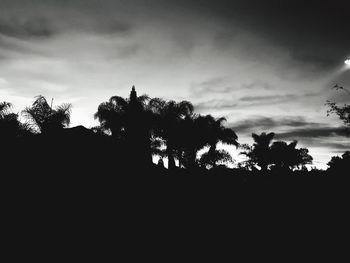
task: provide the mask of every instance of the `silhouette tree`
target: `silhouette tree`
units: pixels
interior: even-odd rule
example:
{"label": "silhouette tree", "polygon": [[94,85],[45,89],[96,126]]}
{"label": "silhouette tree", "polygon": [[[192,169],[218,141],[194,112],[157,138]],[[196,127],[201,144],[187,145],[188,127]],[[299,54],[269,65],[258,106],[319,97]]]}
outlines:
{"label": "silhouette tree", "polygon": [[149,103],[150,98],[146,95],[138,96],[134,86],[133,85],[129,98],[125,99],[118,96],[111,97],[110,100],[99,105],[98,109],[94,116],[100,123],[102,129],[110,132],[114,138],[123,140],[127,146],[128,155],[130,160],[134,159],[139,161],[141,165],[146,165],[152,163],[152,151],[151,146],[152,140],[151,136],[153,126],[155,125],[154,116]]}
{"label": "silhouette tree", "polygon": [[300,170],[304,170],[306,169],[305,165],[314,163],[313,162],[313,157],[309,154],[309,150],[305,148],[302,148],[298,149],[296,161],[294,164],[294,166],[297,166]]}
{"label": "silhouette tree", "polygon": [[350,151],[346,151],[341,157],[337,156],[331,158],[331,160],[327,165],[329,166],[328,170],[332,172],[340,173],[344,173],[344,171],[348,171],[350,167]]}
{"label": "silhouette tree", "polygon": [[9,112],[10,108],[12,107],[11,103],[5,102],[1,102],[0,105],[0,137],[6,139],[10,137],[15,137],[18,129],[18,126],[17,115]]}
{"label": "silhouette tree", "polygon": [[112,96],[108,102],[104,102],[99,105],[97,111],[94,115],[94,118],[99,120],[100,124],[100,128],[98,129],[101,133],[103,131],[112,133],[110,134],[115,138],[119,138],[123,135],[125,123],[126,113],[128,102],[128,100],[118,96]]}
{"label": "silhouette tree", "polygon": [[271,163],[271,150],[270,146],[273,139],[275,135],[274,133],[262,133],[258,135],[254,133],[253,132],[252,137],[254,139],[254,143],[252,147],[251,148],[247,147],[245,148],[245,152],[241,153],[247,156],[250,160],[251,163],[256,165],[260,167],[262,171],[266,172],[268,168],[268,167]]}
{"label": "silhouette tree", "polygon": [[[345,106],[338,106],[337,103],[331,101],[327,101],[326,105],[330,106],[329,107],[329,109],[327,113],[328,115],[333,114],[335,114],[339,116],[340,120],[342,120],[344,124],[348,127],[350,127],[350,105],[348,104],[343,105]],[[350,95],[350,91],[345,88],[335,84],[334,89],[343,91],[349,95]]]}
{"label": "silhouette tree", "polygon": [[208,124],[207,133],[208,131],[208,143],[210,147],[208,153],[204,156],[204,160],[206,160],[210,166],[215,168],[217,163],[227,160],[232,162],[232,157],[230,158],[230,154],[226,151],[221,150],[217,150],[217,144],[220,143],[231,145],[238,147],[238,143],[237,140],[238,138],[236,134],[232,129],[224,127],[223,123],[226,122],[226,118],[220,118],[216,119],[210,115],[207,115],[206,117]]}
{"label": "silhouette tree", "polygon": [[197,155],[198,151],[205,147],[205,146],[209,146],[211,133],[209,132],[212,118],[211,116],[203,116],[194,114],[194,115],[185,118],[183,122],[181,123],[181,127],[179,131],[179,136],[183,139],[179,142],[180,154],[180,160],[186,168],[190,168],[190,169],[198,167]]}
{"label": "silhouette tree", "polygon": [[165,153],[168,159],[168,169],[175,169],[175,158],[179,160],[182,158],[179,156],[180,150],[178,147],[179,143],[182,139],[180,136],[179,130],[181,126],[181,122],[183,122],[185,118],[192,116],[193,112],[193,106],[190,102],[186,101],[182,101],[178,103],[174,101],[166,101],[159,98],[151,99],[149,104],[156,118],[156,122],[155,135],[161,138],[164,142],[166,146]]}
{"label": "silhouette tree", "polygon": [[295,148],[298,142],[294,141],[288,144],[283,141],[277,141],[272,144],[271,149],[271,162],[276,169],[283,170],[292,170],[297,167],[304,168],[306,164],[311,164],[313,159],[308,153],[308,150],[304,148],[299,149]]}
{"label": "silhouette tree", "polygon": [[15,138],[21,136],[29,135],[33,132],[28,123],[21,123],[18,118],[18,114],[12,113],[11,114],[10,110],[12,106],[11,103],[6,102],[2,102],[1,104],[0,102],[0,137],[6,139],[11,138]]}
{"label": "silhouette tree", "polygon": [[[124,138],[127,127],[133,120],[129,120],[132,111],[138,111],[138,115],[148,107],[146,105],[149,98],[147,95],[137,96],[134,85],[129,98],[123,98],[119,96],[114,96],[110,98],[108,102],[104,102],[99,105],[97,111],[94,115],[94,118],[100,122],[100,126],[99,131],[103,130],[108,133],[109,131],[114,138]],[[97,129],[97,127],[94,128]]]}
{"label": "silhouette tree", "polygon": [[241,144],[240,143],[239,148],[243,151],[238,154],[248,157],[247,159],[239,163],[238,164],[238,168],[242,170],[251,171],[255,171],[257,170],[256,165],[256,161],[252,154],[253,150],[253,146],[252,146],[248,144]]}
{"label": "silhouette tree", "polygon": [[71,111],[72,105],[67,103],[62,104],[58,106],[54,109],[48,103],[45,97],[39,94],[34,102],[31,107],[26,107],[23,111],[24,116],[30,121],[33,126],[43,134],[54,133],[63,129],[64,128],[69,126],[70,122]]}
{"label": "silhouette tree", "polygon": [[[273,141],[274,133],[251,134],[254,140],[254,145],[239,145],[237,134],[231,129],[224,126],[226,118],[215,118],[210,115],[193,114],[193,105],[187,101],[175,102],[157,98],[151,99],[146,95],[138,96],[133,86],[129,98],[124,98],[116,96],[112,97],[106,102],[100,104],[94,116],[99,120],[101,125],[90,129],[80,126],[69,129],[64,129],[70,122],[71,104],[65,104],[52,108],[43,96],[38,96],[31,107],[27,107],[22,113],[31,123],[21,123],[17,114],[11,112],[11,104],[7,102],[0,102],[0,137],[3,148],[1,157],[10,151],[10,158],[0,159],[8,161],[15,152],[27,163],[31,163],[34,159],[40,157],[42,162],[51,166],[57,161],[55,157],[64,155],[76,164],[75,156],[80,156],[83,160],[97,166],[96,172],[102,167],[106,171],[113,170],[117,171],[121,168],[140,169],[152,167],[153,171],[164,171],[164,158],[169,159],[169,169],[175,168],[175,159],[179,161],[181,167],[191,169],[199,167],[215,168],[234,161],[228,151],[218,149],[219,143],[240,147],[244,150],[243,154],[250,159],[239,169],[246,169],[238,172],[245,175],[246,171],[262,170],[275,169],[282,171],[291,171],[298,169],[307,172],[306,165],[311,164],[313,160],[307,148],[297,148],[297,140],[290,143],[282,141]],[[342,157],[335,157],[328,163],[330,171],[339,171],[349,168],[350,152],[346,152]],[[31,134],[31,126],[43,134],[51,134],[55,136],[45,136],[39,135],[27,138],[23,135]],[[158,165],[151,166],[153,154],[160,157]],[[30,157],[22,150],[26,148],[32,148]],[[70,151],[70,155],[65,155],[66,149],[71,146],[75,149]],[[209,148],[199,159],[198,151]],[[346,125],[348,115],[340,115]],[[45,155],[48,149],[56,149],[49,155]],[[99,154],[91,156],[91,151]],[[114,159],[119,161],[114,164]],[[86,165],[80,162],[80,166]],[[17,139],[22,136],[26,138]]]}
{"label": "silhouette tree", "polygon": [[9,109],[12,107],[12,104],[8,102],[1,102],[0,105],[0,118],[2,118],[7,114],[8,114]]}
{"label": "silhouette tree", "polygon": [[165,168],[163,158],[160,158],[158,161],[157,166],[162,169],[164,169]]}
{"label": "silhouette tree", "polygon": [[233,159],[229,152],[225,150],[221,149],[220,150],[216,149],[211,151],[210,150],[202,155],[200,159],[200,165],[204,167],[215,168],[219,165],[225,165],[231,163],[233,163]]}

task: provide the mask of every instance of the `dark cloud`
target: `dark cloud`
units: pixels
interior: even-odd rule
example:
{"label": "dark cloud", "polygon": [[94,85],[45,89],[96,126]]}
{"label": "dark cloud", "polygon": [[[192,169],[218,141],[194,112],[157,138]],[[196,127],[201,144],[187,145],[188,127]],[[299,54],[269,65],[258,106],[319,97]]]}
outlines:
{"label": "dark cloud", "polygon": [[[279,103],[291,102],[300,100],[305,98],[314,97],[320,94],[317,93],[307,93],[303,94],[296,95],[294,94],[276,95],[250,96],[244,96],[238,99],[233,97],[232,95],[232,99],[214,99],[202,102],[195,104],[195,108],[200,111],[209,110],[225,110],[237,108],[244,108],[258,106],[275,105]],[[233,94],[227,93],[226,97]],[[212,92],[215,93],[215,89],[213,89]]]}
{"label": "dark cloud", "polygon": [[326,148],[334,149],[338,149],[335,151],[338,153],[343,153],[348,150],[350,150],[350,142],[346,143],[334,143],[328,142],[330,143],[324,142],[319,145]]}
{"label": "dark cloud", "polygon": [[22,39],[21,39],[10,37],[0,34],[0,63],[5,61],[5,63],[9,60],[10,60],[17,56],[27,56],[34,55],[42,57],[48,56],[43,51],[36,48],[32,45],[28,45],[28,43]]}
{"label": "dark cloud", "polygon": [[309,127],[293,129],[293,130],[288,132],[282,133],[276,133],[275,140],[286,140],[288,141],[297,140],[305,146],[308,147],[314,147],[326,149],[330,152],[342,153],[348,150],[350,150],[349,131],[342,127],[330,127],[323,124],[316,126],[310,125]]}
{"label": "dark cloud", "polygon": [[274,131],[275,129],[279,129],[283,127],[293,128],[298,127],[305,127],[310,126],[317,127],[321,126],[321,124],[309,122],[305,120],[306,119],[302,117],[298,117],[278,118],[274,118],[262,117],[254,118],[250,120],[246,120],[234,123],[230,123],[229,126],[239,133],[251,133],[256,131],[256,129],[268,131]]}
{"label": "dark cloud", "polygon": [[298,99],[304,98],[317,96],[319,94],[317,93],[308,93],[304,94],[298,95],[293,94],[277,95],[256,96],[245,96],[241,98],[240,97],[240,101],[247,102],[255,102],[270,103],[274,103],[288,101],[292,101]]}
{"label": "dark cloud", "polygon": [[[233,129],[239,134],[244,135],[249,135],[253,133],[268,132],[276,132],[275,140],[283,140],[290,141],[297,140],[305,146],[310,147],[317,147],[327,149],[330,151],[343,152],[350,149],[350,142],[348,141],[349,131],[342,127],[330,127],[323,123],[308,122],[304,117],[298,116],[300,117],[276,118],[271,118],[261,117],[249,120],[232,123],[229,123],[228,126]],[[291,130],[287,132],[278,132],[282,130]]]}
{"label": "dark cloud", "polygon": [[[231,99],[214,99],[197,103],[194,105],[196,110],[200,112],[205,111],[214,111],[231,110],[239,108],[241,109],[245,107],[260,106],[268,104],[271,104],[271,101],[263,101],[265,102],[257,101],[250,101],[247,103],[233,98]],[[278,102],[282,102],[285,100],[280,100]],[[273,103],[278,103],[275,100]]]}
{"label": "dark cloud", "polygon": [[[196,83],[191,86],[191,95],[195,98],[202,97],[206,97],[214,95],[224,95],[225,97],[229,96],[233,96],[237,93],[241,92],[243,90],[245,91],[250,90],[255,92],[258,91],[266,91],[274,89],[269,83],[262,81],[254,81],[246,83],[240,85],[236,85],[231,83],[228,78],[224,77],[215,77],[202,82]],[[206,108],[211,106],[209,105],[216,105],[215,108],[221,105],[224,109],[232,106],[232,103],[227,101],[221,101],[211,100],[205,106],[205,102],[200,104],[196,106]]]}
{"label": "dark cloud", "polygon": [[314,127],[298,129],[283,133],[276,134],[276,138],[280,139],[297,138],[325,138],[329,137],[340,136],[347,137],[349,134],[347,130],[343,127],[332,127],[325,126],[321,127]]}
{"label": "dark cloud", "polygon": [[43,18],[22,18],[24,19],[16,18],[4,19],[0,17],[0,35],[18,38],[46,38],[51,36],[54,34],[54,30],[47,19]]}
{"label": "dark cloud", "polygon": [[123,13],[123,4],[119,1],[112,1],[108,0],[103,2],[92,0],[81,1],[77,0],[67,1],[61,1],[49,0],[45,1],[39,0],[34,0],[23,1],[13,0],[9,1],[3,0],[0,3],[0,34],[7,36],[19,38],[49,37],[57,33],[80,31],[98,34],[115,34],[124,35],[131,32],[132,26],[124,19],[119,18]]}
{"label": "dark cloud", "polygon": [[104,29],[106,33],[119,34],[125,34],[123,35],[129,34],[132,30],[132,26],[124,22],[118,21],[113,21],[110,23],[101,24],[99,29]]}
{"label": "dark cloud", "polygon": [[270,41],[272,44],[281,46],[287,48],[292,56],[298,60],[309,63],[313,63],[317,66],[327,68],[339,63],[339,59],[342,59],[350,53],[350,37],[348,25],[348,17],[349,3],[345,0],[340,0],[332,1],[328,0],[320,1],[312,0],[304,1],[300,0],[288,1],[273,0],[259,1],[235,0],[237,1],[215,1],[216,7],[213,1],[204,1],[207,12],[213,13],[231,23],[251,31]]}
{"label": "dark cloud", "polygon": [[242,87],[243,89],[247,89],[264,90],[272,90],[273,88],[268,82],[262,81],[252,81],[254,82],[243,84]]}
{"label": "dark cloud", "polygon": [[246,83],[237,86],[230,83],[227,77],[215,77],[199,83],[195,83],[192,87],[192,91],[193,95],[198,96],[202,96],[212,94],[227,94],[238,91],[243,89],[246,90],[263,90],[261,91],[270,90],[274,88],[268,83],[263,81],[259,81],[259,80]]}
{"label": "dark cloud", "polygon": [[[67,12],[71,17],[70,22],[73,27],[75,23],[79,24],[82,16],[89,20],[93,20],[98,24],[97,29],[103,32],[115,32],[124,33],[130,31],[130,25],[116,18],[122,17],[126,20],[140,24],[153,20],[157,20],[159,24],[167,24],[170,30],[179,27],[185,29],[184,25],[196,22],[219,23],[216,40],[221,48],[244,40],[237,34],[237,28],[250,33],[268,41],[271,46],[279,46],[285,48],[295,60],[305,63],[309,63],[320,69],[328,69],[350,54],[350,37],[348,23],[349,16],[348,12],[349,8],[348,0],[325,0],[321,1],[311,0],[295,0],[291,1],[269,0],[262,1],[252,0],[181,0],[175,1],[153,0],[106,1],[88,0],[73,0],[69,1],[47,0],[27,1],[9,0],[1,0],[0,7],[4,11],[0,13],[0,17],[7,13],[14,14],[19,17],[34,13],[44,14],[49,17],[55,14],[63,20],[67,18]],[[0,19],[0,32],[17,37],[40,36],[49,36],[53,32],[44,20],[20,20],[9,23],[5,23]],[[188,39],[183,38],[183,43],[188,43]],[[87,28],[95,28],[90,23]],[[250,45],[246,40],[245,46]],[[205,30],[205,26],[200,27]],[[74,19],[75,14],[78,18]]]}

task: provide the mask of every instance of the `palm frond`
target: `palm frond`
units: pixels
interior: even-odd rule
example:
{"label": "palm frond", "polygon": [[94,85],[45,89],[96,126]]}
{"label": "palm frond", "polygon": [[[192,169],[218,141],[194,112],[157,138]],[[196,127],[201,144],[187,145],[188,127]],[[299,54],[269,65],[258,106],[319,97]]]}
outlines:
{"label": "palm frond", "polygon": [[0,112],[5,111],[11,108],[12,106],[12,104],[8,102],[1,102],[0,105]]}
{"label": "palm frond", "polygon": [[64,126],[69,126],[71,120],[71,116],[72,104],[66,103],[64,103],[57,107],[53,114],[53,118],[55,122],[60,123]]}
{"label": "palm frond", "polygon": [[237,147],[239,146],[238,140],[238,136],[237,135],[232,129],[228,128],[223,128],[220,133],[221,133],[219,138],[221,142],[225,143],[226,144],[233,145]]}
{"label": "palm frond", "polygon": [[42,121],[41,117],[36,114],[35,110],[29,107],[27,107],[22,111],[22,115],[26,118],[27,118],[30,123],[31,123],[32,127],[35,126],[36,126],[37,129],[41,130],[42,126]]}
{"label": "palm frond", "polygon": [[145,105],[148,100],[149,102],[150,97],[146,94],[144,94],[142,95],[137,98],[140,103],[144,105]]}
{"label": "palm frond", "polygon": [[117,108],[120,109],[126,108],[128,104],[128,101],[125,99],[119,96],[112,96],[109,100],[109,102]]}

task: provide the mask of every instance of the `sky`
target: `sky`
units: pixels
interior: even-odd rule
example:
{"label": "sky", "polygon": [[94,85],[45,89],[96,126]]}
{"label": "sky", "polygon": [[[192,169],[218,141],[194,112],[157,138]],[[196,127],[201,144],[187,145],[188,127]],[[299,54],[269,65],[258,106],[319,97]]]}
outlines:
{"label": "sky", "polygon": [[[344,105],[350,98],[344,94],[331,88],[336,84],[350,88],[350,67],[343,63],[350,55],[349,7],[346,0],[300,1],[254,0],[172,0],[0,0],[0,101],[8,101],[13,103],[17,112],[30,105],[38,94],[54,99],[54,106],[66,101],[73,104],[72,125],[94,126],[98,124],[93,118],[99,104],[114,95],[127,97],[133,84],[139,93],[178,101],[188,100],[195,104],[196,113],[227,117],[227,126],[233,128],[238,135],[240,143],[252,143],[251,133],[275,132],[277,139],[289,141],[299,140],[299,147],[307,147],[314,158],[314,165],[323,169],[333,155],[339,155],[350,149],[350,142],[339,119],[335,116],[327,116],[326,100],[332,100]],[[227,148],[236,154],[238,150]]]}

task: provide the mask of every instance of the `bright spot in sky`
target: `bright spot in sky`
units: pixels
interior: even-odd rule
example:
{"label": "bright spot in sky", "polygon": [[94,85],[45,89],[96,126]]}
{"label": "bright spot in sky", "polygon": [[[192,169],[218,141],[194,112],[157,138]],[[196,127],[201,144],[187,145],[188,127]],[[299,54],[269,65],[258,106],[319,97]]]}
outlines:
{"label": "bright spot in sky", "polygon": [[350,67],[350,58],[349,58],[345,60],[345,64],[349,65]]}

